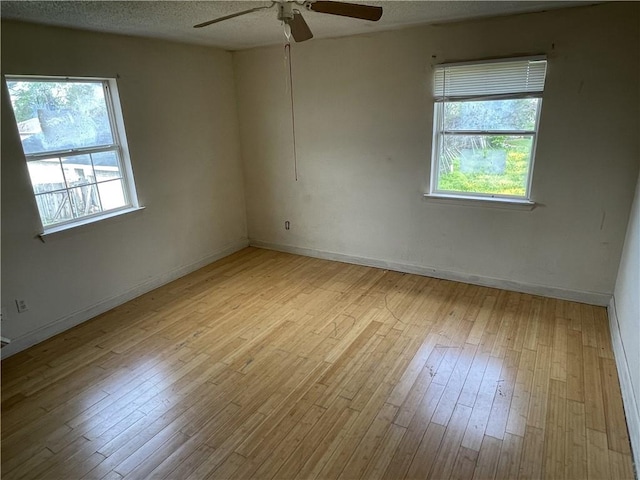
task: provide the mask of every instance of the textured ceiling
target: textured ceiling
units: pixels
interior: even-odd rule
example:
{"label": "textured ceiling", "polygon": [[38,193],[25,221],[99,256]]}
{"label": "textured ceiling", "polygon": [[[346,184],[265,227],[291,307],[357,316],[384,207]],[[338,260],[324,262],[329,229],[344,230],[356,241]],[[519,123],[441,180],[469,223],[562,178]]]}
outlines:
{"label": "textured ceiling", "polygon": [[[256,12],[199,29],[193,29],[194,24],[255,7],[270,5],[268,1],[70,1],[1,1],[0,12],[3,19],[13,19],[97,31],[167,39],[196,44],[215,46],[231,50],[281,43],[283,38],[283,27],[277,19],[276,9]],[[362,1],[358,3],[383,6],[384,13],[380,21],[372,22],[304,11],[304,16],[316,38],[336,37],[398,28],[410,25],[439,23],[501,15],[539,11],[599,2],[553,1]]]}

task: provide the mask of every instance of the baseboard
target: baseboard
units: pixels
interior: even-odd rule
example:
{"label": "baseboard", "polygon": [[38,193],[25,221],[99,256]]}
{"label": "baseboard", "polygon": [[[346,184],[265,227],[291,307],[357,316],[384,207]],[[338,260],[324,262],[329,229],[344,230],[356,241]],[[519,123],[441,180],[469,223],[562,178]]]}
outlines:
{"label": "baseboard", "polygon": [[234,243],[212,254],[208,255],[193,263],[179,267],[166,273],[161,274],[119,294],[94,305],[53,321],[47,325],[18,338],[13,338],[1,351],[1,358],[3,359],[41,342],[122,304],[177,279],[182,277],[248,246],[248,241],[244,239]]}
{"label": "baseboard", "polygon": [[601,306],[607,306],[611,298],[610,294],[592,292],[576,291],[555,287],[511,281],[488,277],[484,277],[457,272],[416,265],[386,261],[372,258],[355,256],[282,244],[277,244],[250,239],[249,244],[251,246],[317,258],[373,267],[443,279],[519,292]]}
{"label": "baseboard", "polygon": [[608,307],[608,315],[614,355],[616,362],[622,394],[623,402],[632,449],[632,453],[636,471],[636,478],[638,478],[638,471],[640,468],[640,413],[638,400],[635,396],[631,380],[631,367],[628,363],[620,331],[615,303],[615,297],[612,297],[611,301]]}

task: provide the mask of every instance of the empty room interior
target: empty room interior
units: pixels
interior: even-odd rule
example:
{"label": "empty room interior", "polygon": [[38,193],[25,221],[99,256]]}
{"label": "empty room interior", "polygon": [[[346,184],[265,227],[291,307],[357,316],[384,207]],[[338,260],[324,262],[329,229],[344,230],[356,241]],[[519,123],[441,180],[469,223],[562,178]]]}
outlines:
{"label": "empty room interior", "polygon": [[640,442],[640,2],[415,2],[366,0],[355,4],[322,1],[2,2],[1,325],[1,474],[3,479],[483,479],[637,479]]}

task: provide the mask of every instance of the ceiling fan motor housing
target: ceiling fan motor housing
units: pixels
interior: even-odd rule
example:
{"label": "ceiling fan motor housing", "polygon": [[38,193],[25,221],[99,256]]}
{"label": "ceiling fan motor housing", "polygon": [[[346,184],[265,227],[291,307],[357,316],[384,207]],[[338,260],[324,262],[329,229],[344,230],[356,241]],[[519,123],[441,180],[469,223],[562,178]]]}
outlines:
{"label": "ceiling fan motor housing", "polygon": [[293,7],[291,2],[278,2],[278,20],[284,21],[286,23],[290,22],[294,17]]}

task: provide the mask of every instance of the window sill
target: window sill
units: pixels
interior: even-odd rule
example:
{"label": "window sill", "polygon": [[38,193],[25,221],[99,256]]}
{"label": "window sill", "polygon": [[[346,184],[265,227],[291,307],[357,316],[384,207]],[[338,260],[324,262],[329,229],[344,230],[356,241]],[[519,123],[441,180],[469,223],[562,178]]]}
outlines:
{"label": "window sill", "polygon": [[536,203],[532,201],[515,199],[465,196],[438,194],[432,194],[428,193],[424,195],[425,201],[442,204],[452,204],[464,206],[497,208],[523,210],[532,210],[536,207]]}
{"label": "window sill", "polygon": [[132,207],[126,209],[110,212],[103,215],[83,219],[73,223],[50,227],[46,229],[43,233],[39,234],[39,237],[44,243],[45,239],[89,225],[116,218],[126,215],[144,210],[145,207]]}

